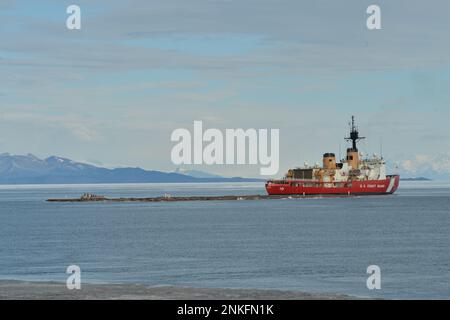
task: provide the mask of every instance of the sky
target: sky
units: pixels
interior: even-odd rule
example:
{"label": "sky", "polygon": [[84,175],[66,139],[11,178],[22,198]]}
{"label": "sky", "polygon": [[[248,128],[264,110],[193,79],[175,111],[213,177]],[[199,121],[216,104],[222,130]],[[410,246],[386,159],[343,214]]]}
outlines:
{"label": "sky", "polygon": [[[362,135],[368,138],[359,145],[362,152],[379,153],[382,144],[383,155],[405,175],[413,176],[423,174],[438,176],[450,175],[450,37],[449,1],[381,0],[314,1],[292,0],[207,0],[88,1],[74,0],[11,1],[0,0],[0,153],[24,154],[31,153],[39,157],[56,155],[107,167],[138,166],[147,169],[170,171],[177,169],[169,157],[174,143],[170,141],[171,132],[178,128],[192,129],[194,120],[202,120],[205,128],[275,128],[280,130],[280,176],[290,167],[321,161],[322,153],[345,151],[349,118],[355,114]],[[259,166],[228,165],[224,166],[196,166],[192,168],[229,176],[259,176]],[[380,5],[382,30],[367,30],[367,7],[372,4]],[[71,3],[81,7],[81,30],[68,30],[66,9]]]}

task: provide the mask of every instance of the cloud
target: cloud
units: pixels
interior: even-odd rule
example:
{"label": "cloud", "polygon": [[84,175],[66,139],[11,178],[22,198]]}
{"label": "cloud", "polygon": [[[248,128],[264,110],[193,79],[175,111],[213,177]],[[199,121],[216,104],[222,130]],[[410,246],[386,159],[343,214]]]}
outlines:
{"label": "cloud", "polygon": [[[438,0],[429,5],[421,1],[378,1],[382,9],[383,31],[368,31],[365,26],[366,10],[371,1],[350,0],[344,3],[337,1],[273,1],[269,0],[223,1],[200,0],[196,1],[175,0],[171,1],[133,1],[128,2],[118,1],[101,1],[94,4],[90,1],[80,1],[84,19],[83,28],[79,33],[69,33],[55,17],[22,14],[16,9],[15,23],[23,27],[13,31],[0,31],[0,50],[24,56],[15,58],[7,57],[0,60],[0,65],[18,68],[78,68],[95,69],[105,71],[144,68],[190,68],[198,70],[222,70],[267,67],[284,72],[295,72],[308,70],[323,71],[379,70],[444,65],[450,65],[450,44],[447,40],[447,31],[450,24],[447,18],[450,7],[449,1]],[[248,50],[225,56],[204,53],[211,47],[217,46],[217,40],[208,42],[208,38],[223,37],[231,34],[237,43],[229,42],[229,47],[244,45],[239,37],[256,37],[260,40]],[[159,37],[176,42],[184,38],[183,47],[167,49],[167,45],[148,47],[145,43]],[[203,54],[195,54],[191,47],[199,45],[198,36],[206,36],[202,41]],[[46,6],[57,12],[59,5],[49,1]],[[131,47],[127,41],[139,39]]]}
{"label": "cloud", "polygon": [[8,123],[9,124],[14,123],[24,125],[36,125],[47,128],[53,128],[62,129],[67,132],[79,140],[91,142],[96,140],[100,137],[93,127],[95,125],[89,121],[78,116],[52,116],[23,112],[22,113],[16,112],[17,113],[10,112],[8,113],[4,112],[0,114],[0,122]]}
{"label": "cloud", "polygon": [[437,155],[427,155],[419,154],[409,159],[403,160],[401,164],[401,168],[407,173],[414,174],[425,174],[429,173],[438,174],[450,174],[450,150],[449,152],[436,154]]}
{"label": "cloud", "polygon": [[[0,9],[0,74],[0,118],[4,140],[2,148],[24,153],[37,150],[60,154],[62,149],[71,158],[92,158],[147,167],[170,165],[168,155],[170,130],[191,126],[193,120],[204,120],[207,126],[230,127],[281,128],[283,169],[306,161],[314,163],[324,150],[336,150],[346,131],[348,116],[355,114],[367,140],[367,149],[378,149],[380,137],[384,138],[384,151],[395,158],[404,159],[407,170],[421,169],[423,160],[403,155],[418,152],[433,154],[434,150],[450,150],[450,142],[432,137],[448,137],[449,94],[446,85],[450,78],[450,44],[448,40],[450,1],[436,0],[432,4],[421,1],[377,0],[382,10],[382,31],[368,31],[365,24],[367,6],[374,3],[368,0],[331,1],[283,0],[221,0],[77,1],[82,10],[82,31],[72,32],[65,29],[65,4],[58,1],[43,0],[38,2],[10,1]],[[436,169],[446,170],[444,163]],[[410,73],[419,70],[415,77]]]}

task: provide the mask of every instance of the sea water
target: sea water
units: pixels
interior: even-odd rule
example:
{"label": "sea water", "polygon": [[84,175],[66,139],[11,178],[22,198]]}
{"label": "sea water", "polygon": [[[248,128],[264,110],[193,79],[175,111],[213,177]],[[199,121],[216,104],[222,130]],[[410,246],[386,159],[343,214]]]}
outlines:
{"label": "sea water", "polygon": [[[242,201],[220,201],[157,203],[94,202],[76,203],[48,203],[47,198],[77,197],[86,192],[113,197],[145,197],[162,196],[264,194],[264,183],[175,184],[54,185],[18,186],[0,186],[0,279],[10,279],[40,281],[66,281],[66,267],[73,264],[80,266],[82,283],[129,283],[199,287],[275,289],[325,293],[341,293],[363,297],[400,298],[450,298],[450,182],[402,182],[397,194],[390,196],[375,196],[344,198],[325,198]],[[381,268],[381,290],[367,290],[367,267],[375,264]]]}

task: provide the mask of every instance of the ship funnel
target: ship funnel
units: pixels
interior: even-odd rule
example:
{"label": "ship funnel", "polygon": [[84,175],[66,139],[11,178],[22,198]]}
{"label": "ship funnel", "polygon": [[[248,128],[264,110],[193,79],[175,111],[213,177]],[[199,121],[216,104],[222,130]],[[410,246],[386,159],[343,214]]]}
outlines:
{"label": "ship funnel", "polygon": [[351,169],[355,169],[355,170],[359,168],[359,152],[356,150],[352,148],[348,148],[347,151],[347,159],[346,157],[347,163],[353,168]]}
{"label": "ship funnel", "polygon": [[323,168],[326,169],[336,169],[336,158],[334,153],[325,153],[323,156]]}

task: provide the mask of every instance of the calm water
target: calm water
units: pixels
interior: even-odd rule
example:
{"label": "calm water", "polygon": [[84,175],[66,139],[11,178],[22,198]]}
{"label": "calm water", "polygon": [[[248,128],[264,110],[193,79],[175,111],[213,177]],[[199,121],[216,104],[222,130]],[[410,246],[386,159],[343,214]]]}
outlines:
{"label": "calm water", "polygon": [[[168,193],[173,195],[240,194],[264,193],[262,184],[174,184],[43,186],[0,186],[0,279],[48,280],[65,281],[65,270],[68,265],[77,264],[82,268],[82,281],[99,283],[122,282],[203,287],[272,288],[317,292],[333,292],[364,296],[392,298],[450,298],[450,183],[423,182],[404,182],[397,195],[353,198],[328,198],[255,201],[155,203],[48,203],[43,200],[52,197],[77,197],[86,191],[109,196],[158,196]],[[382,290],[375,292],[366,289],[366,268],[373,264],[380,265],[382,274]]]}

